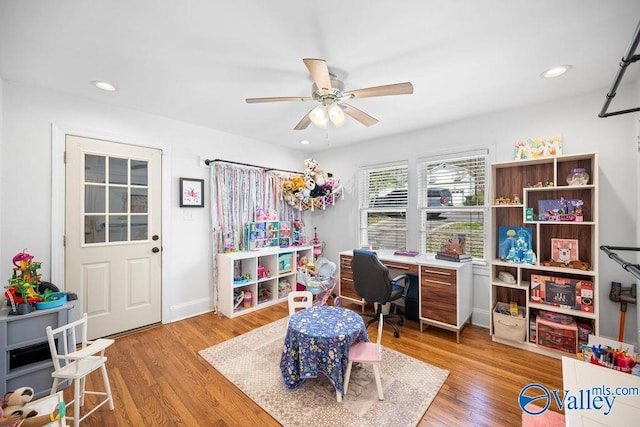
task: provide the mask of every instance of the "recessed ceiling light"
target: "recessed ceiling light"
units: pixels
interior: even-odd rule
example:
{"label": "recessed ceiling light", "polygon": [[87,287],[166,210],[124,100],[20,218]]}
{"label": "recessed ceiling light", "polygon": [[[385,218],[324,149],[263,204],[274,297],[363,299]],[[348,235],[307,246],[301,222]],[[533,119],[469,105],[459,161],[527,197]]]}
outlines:
{"label": "recessed ceiling light", "polygon": [[307,145],[310,144],[310,141],[306,140],[300,140],[299,143],[303,145]]}
{"label": "recessed ceiling light", "polygon": [[102,90],[111,92],[116,91],[119,89],[114,85],[110,83],[103,81],[102,81],[95,80],[91,82],[91,84]]}
{"label": "recessed ceiling light", "polygon": [[557,66],[547,70],[540,75],[545,78],[553,78],[558,77],[564,74],[571,69],[571,65],[560,65],[562,66]]}

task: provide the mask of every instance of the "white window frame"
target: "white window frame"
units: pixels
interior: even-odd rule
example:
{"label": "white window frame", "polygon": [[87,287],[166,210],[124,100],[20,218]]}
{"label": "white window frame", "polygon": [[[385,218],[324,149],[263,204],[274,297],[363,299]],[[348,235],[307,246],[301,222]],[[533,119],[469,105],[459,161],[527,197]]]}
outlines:
{"label": "white window frame", "polygon": [[[486,264],[488,256],[490,223],[489,200],[489,180],[490,162],[488,149],[480,149],[463,152],[445,154],[418,159],[417,164],[418,186],[418,217],[419,243],[420,253],[435,254],[434,244],[428,244],[428,239],[431,234],[435,237],[442,236],[442,227],[429,227],[436,221],[441,220],[444,227],[457,221],[446,222],[448,213],[450,219],[457,215],[462,218],[466,216],[470,218],[468,231],[472,229],[471,224],[473,217],[481,218],[483,228],[481,233],[465,232],[477,241],[478,237],[482,239],[481,244],[469,245],[470,238],[467,238],[467,253],[472,253],[474,262]],[[442,181],[438,182],[438,177],[434,178],[433,168],[439,165],[448,165],[467,161],[474,159],[483,159],[482,171],[484,182],[477,182],[474,178],[452,177],[457,174],[450,172],[442,173]],[[435,205],[432,201],[429,207],[429,187],[450,189],[451,194],[451,207],[447,201],[444,206]],[[483,200],[481,205],[464,205],[463,201],[470,195],[475,194],[477,186],[483,188]]]}
{"label": "white window frame", "polygon": [[[408,161],[377,165],[363,166],[358,173],[359,225],[359,243],[360,247],[378,246],[384,249],[406,249],[407,244],[408,228],[407,220],[409,168]],[[371,238],[377,231],[380,235],[380,230],[372,230],[369,224],[369,218],[386,214],[390,217],[387,221],[392,228],[384,235],[384,239]],[[378,178],[383,179],[386,172],[396,175],[394,179],[400,184],[393,186],[388,186],[382,181],[376,183],[371,180]],[[399,230],[404,233],[404,240],[389,236],[397,235]],[[387,239],[393,240],[393,245],[387,243]],[[404,217],[404,224],[400,223]],[[398,230],[397,225],[403,227]],[[401,196],[404,189],[404,197]]]}

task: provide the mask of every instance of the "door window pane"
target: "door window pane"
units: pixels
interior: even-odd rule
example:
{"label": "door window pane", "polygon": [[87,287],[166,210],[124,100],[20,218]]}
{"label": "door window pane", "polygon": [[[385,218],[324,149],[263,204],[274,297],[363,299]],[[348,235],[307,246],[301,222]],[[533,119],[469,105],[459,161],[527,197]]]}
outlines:
{"label": "door window pane", "polygon": [[147,213],[148,205],[147,188],[131,188],[131,213]]}
{"label": "door window pane", "polygon": [[85,185],[85,213],[104,213],[106,208],[105,203],[105,187],[101,186],[91,185]]}
{"label": "door window pane", "polygon": [[146,161],[131,160],[131,185],[147,185],[148,181],[148,162]]}
{"label": "door window pane", "polygon": [[85,243],[105,243],[105,217],[102,215],[85,215],[84,227]]}
{"label": "door window pane", "polygon": [[119,215],[109,215],[109,242],[122,241],[128,241],[128,217]]}
{"label": "door window pane", "polygon": [[89,155],[88,154],[84,156],[85,162],[85,182],[101,183],[105,183],[105,156]]}
{"label": "door window pane", "polygon": [[113,158],[109,158],[109,183],[114,184],[128,184],[128,159],[116,158],[111,157]]}
{"label": "door window pane", "polygon": [[148,215],[136,215],[131,217],[131,241],[144,240],[148,239]]}
{"label": "door window pane", "polygon": [[109,186],[109,213],[127,213],[128,209],[128,189],[125,187],[117,187]]}

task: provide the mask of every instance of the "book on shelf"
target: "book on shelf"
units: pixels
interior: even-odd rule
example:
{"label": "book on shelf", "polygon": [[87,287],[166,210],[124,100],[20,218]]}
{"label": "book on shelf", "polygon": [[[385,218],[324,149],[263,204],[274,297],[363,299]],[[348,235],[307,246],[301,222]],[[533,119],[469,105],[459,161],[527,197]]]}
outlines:
{"label": "book on shelf", "polygon": [[438,251],[435,256],[436,259],[457,262],[468,262],[472,261],[472,256],[469,254],[463,254],[452,252],[448,252]]}

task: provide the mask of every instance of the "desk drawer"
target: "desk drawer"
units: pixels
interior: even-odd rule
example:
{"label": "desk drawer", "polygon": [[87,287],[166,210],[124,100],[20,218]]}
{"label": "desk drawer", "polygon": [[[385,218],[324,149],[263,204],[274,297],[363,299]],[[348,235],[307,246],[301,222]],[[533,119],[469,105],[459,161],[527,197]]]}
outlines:
{"label": "desk drawer", "polygon": [[340,255],[340,267],[341,272],[346,269],[347,270],[351,271],[351,262],[353,257],[351,256],[344,255]]}
{"label": "desk drawer", "polygon": [[355,289],[354,283],[352,279],[344,278],[341,277],[340,282],[340,295],[344,297],[350,298],[361,302],[362,298],[358,294]]}
{"label": "desk drawer", "polygon": [[421,269],[421,317],[453,325],[457,325],[457,292],[456,271],[447,269],[424,266]]}
{"label": "desk drawer", "polygon": [[411,264],[399,262],[391,261],[382,261],[385,266],[389,269],[392,278],[397,275],[401,274],[405,274],[418,275],[419,273],[419,266],[415,264]]}
{"label": "desk drawer", "polygon": [[439,283],[445,283],[455,285],[457,279],[456,270],[443,268],[439,267],[423,266],[421,268],[421,282],[429,281]]}

